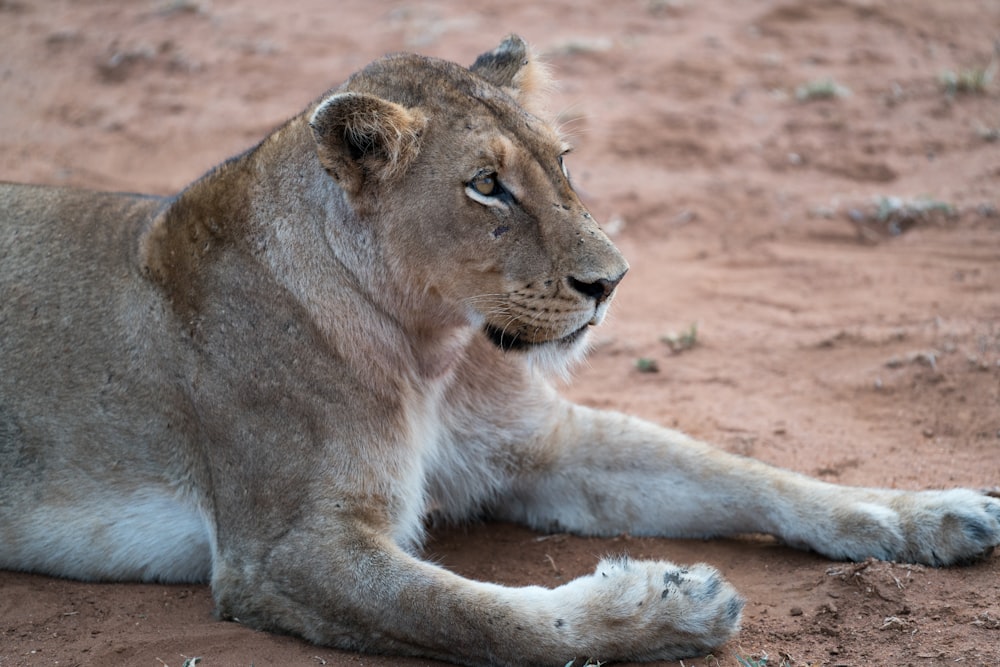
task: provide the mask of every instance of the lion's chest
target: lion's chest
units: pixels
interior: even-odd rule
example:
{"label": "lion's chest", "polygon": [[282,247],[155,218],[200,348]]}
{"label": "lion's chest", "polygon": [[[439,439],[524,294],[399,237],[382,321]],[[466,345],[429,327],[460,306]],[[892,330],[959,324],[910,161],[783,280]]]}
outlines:
{"label": "lion's chest", "polygon": [[414,390],[408,398],[404,411],[404,429],[401,455],[397,462],[399,466],[398,487],[395,495],[399,502],[394,515],[394,540],[406,549],[414,549],[419,547],[424,537],[424,518],[433,509],[434,501],[428,490],[428,479],[441,464],[442,454],[450,439],[447,412],[443,397],[445,393],[446,382],[431,383]]}

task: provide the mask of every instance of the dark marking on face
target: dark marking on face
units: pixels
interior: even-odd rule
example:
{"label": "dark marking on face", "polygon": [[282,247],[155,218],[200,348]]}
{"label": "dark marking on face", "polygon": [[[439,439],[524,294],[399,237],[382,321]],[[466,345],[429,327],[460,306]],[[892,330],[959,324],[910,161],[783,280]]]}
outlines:
{"label": "dark marking on face", "polygon": [[494,239],[498,238],[508,232],[511,228],[507,225],[501,225],[493,230],[492,235]]}
{"label": "dark marking on face", "polygon": [[513,350],[522,350],[531,346],[531,343],[520,338],[515,333],[509,332],[491,325],[486,325],[484,330],[489,339],[500,349],[506,352]]}
{"label": "dark marking on face", "polygon": [[571,346],[585,333],[590,325],[585,325],[561,338],[547,341],[533,341],[527,340],[516,330],[502,329],[487,323],[482,329],[488,338],[496,347],[505,352],[527,350],[548,343],[552,343],[565,346]]}

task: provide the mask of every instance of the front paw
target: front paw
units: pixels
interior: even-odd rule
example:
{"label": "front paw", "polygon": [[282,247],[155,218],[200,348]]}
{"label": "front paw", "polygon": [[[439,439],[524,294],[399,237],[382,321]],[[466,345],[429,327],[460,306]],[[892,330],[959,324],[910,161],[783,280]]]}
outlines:
{"label": "front paw", "polygon": [[607,559],[601,562],[593,575],[576,580],[554,591],[573,612],[563,615],[557,623],[570,641],[593,657],[602,659],[671,660],[702,654],[724,643],[739,630],[743,600],[731,585],[711,566],[700,564],[684,568],[666,562]]}
{"label": "front paw", "polygon": [[945,491],[932,491],[903,494],[893,499],[891,506],[899,514],[901,527],[905,542],[905,549],[895,559],[937,566],[942,566],[972,562],[988,555],[1000,544],[1000,500],[971,490],[956,489]]}
{"label": "front paw", "polygon": [[971,562],[987,555],[1000,543],[1000,500],[966,489],[914,492],[866,491],[859,497],[852,497],[851,490],[841,490],[840,502],[831,502],[829,510],[830,523],[818,522],[809,527],[802,539],[791,536],[790,543],[806,546],[835,559],[861,561],[871,556],[883,560],[941,566]]}

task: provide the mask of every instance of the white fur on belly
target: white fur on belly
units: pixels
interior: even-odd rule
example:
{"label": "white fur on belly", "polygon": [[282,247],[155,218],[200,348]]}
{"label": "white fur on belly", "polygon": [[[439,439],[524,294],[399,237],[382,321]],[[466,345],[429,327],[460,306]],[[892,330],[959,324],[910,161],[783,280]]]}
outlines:
{"label": "white fur on belly", "polygon": [[107,493],[94,496],[92,503],[61,506],[52,502],[23,517],[5,531],[5,544],[0,544],[0,565],[20,569],[27,563],[33,571],[87,580],[130,580],[172,582],[206,581],[210,576],[214,538],[208,519],[192,500],[165,489],[149,488],[128,495]]}

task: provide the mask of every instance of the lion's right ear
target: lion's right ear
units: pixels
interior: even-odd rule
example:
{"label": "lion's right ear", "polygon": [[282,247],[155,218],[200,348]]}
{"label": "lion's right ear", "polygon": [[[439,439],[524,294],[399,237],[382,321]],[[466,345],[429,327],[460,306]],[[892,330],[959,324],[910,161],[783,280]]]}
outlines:
{"label": "lion's right ear", "polygon": [[319,104],[310,120],[320,162],[329,174],[350,194],[358,194],[366,179],[374,177],[381,179],[390,178],[402,172],[417,155],[419,148],[419,137],[426,124],[426,118],[419,112],[368,94],[347,92],[332,95]]}
{"label": "lion's right ear", "polygon": [[470,69],[490,82],[506,90],[528,111],[540,116],[545,116],[545,103],[548,92],[552,85],[547,67],[540,61],[526,42],[517,35],[511,34],[496,48],[479,56]]}

